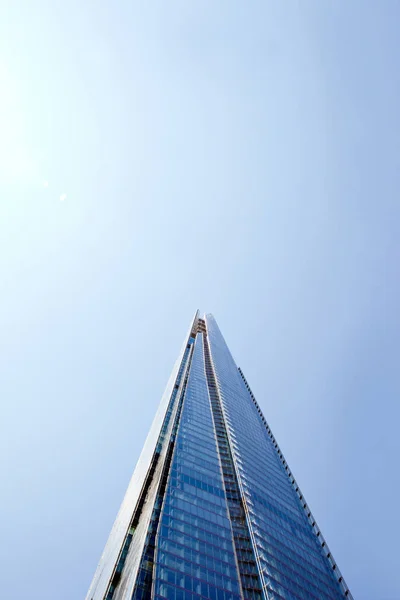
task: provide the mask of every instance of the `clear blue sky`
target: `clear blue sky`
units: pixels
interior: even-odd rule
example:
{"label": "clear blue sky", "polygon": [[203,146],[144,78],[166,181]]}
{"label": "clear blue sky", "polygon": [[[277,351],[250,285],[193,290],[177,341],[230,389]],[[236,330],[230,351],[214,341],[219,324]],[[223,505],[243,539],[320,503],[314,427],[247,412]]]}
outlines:
{"label": "clear blue sky", "polygon": [[1,597],[7,600],[80,600],[84,597],[183,338],[195,308],[214,313],[236,359],[246,375],[354,595],[357,600],[400,600],[399,538],[400,256],[400,80],[399,3],[393,0],[253,1],[90,2],[42,0],[35,2],[6,0],[0,10],[0,264],[1,530]]}

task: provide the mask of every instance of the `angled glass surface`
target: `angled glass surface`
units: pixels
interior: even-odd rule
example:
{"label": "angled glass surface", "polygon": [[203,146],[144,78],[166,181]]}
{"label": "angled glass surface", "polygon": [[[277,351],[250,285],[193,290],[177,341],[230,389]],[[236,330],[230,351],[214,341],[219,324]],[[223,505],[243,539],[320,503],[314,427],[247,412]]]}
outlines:
{"label": "angled glass surface", "polygon": [[309,522],[302,505],[289,479],[265,426],[213,317],[209,315],[206,320],[213,363],[237,472],[248,514],[248,519],[256,551],[262,582],[268,599],[336,600],[345,596],[323,551],[320,543]]}

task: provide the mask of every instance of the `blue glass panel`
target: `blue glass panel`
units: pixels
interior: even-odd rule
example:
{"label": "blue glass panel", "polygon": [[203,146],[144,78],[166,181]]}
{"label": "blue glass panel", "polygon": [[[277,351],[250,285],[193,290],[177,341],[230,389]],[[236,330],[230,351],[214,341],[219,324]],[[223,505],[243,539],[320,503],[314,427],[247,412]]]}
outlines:
{"label": "blue glass panel", "polygon": [[205,373],[202,334],[197,334],[193,357],[175,444],[175,449],[165,493],[156,543],[154,580],[156,597],[166,599],[211,598],[217,600],[240,600],[240,588],[233,543],[231,525],[228,517],[227,506]]}
{"label": "blue glass panel", "polygon": [[248,515],[248,521],[258,558],[258,567],[261,573],[263,585],[268,592],[268,598],[334,600],[345,597],[331,567],[312,528],[257,409],[217,326],[210,315],[207,319],[207,328],[216,379],[237,473]]}

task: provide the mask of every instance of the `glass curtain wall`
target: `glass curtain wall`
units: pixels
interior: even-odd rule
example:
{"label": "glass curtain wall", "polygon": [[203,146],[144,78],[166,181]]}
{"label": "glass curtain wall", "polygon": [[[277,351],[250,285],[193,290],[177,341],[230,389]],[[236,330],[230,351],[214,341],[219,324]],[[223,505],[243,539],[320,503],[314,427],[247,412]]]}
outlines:
{"label": "glass curtain wall", "polygon": [[87,600],[339,600],[352,597],[243,375],[236,365],[212,314],[202,319],[196,313],[163,399],[87,596]]}

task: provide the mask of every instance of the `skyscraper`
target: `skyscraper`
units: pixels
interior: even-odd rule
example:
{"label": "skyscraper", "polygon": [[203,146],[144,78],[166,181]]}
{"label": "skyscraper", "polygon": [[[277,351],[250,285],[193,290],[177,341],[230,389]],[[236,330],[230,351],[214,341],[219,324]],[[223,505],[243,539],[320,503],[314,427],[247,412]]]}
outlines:
{"label": "skyscraper", "polygon": [[173,371],[89,590],[86,600],[199,600],[203,599],[222,600],[296,600],[301,599],[334,600],[352,597],[322,535],[242,372],[236,365],[212,315],[202,318],[196,313]]}

